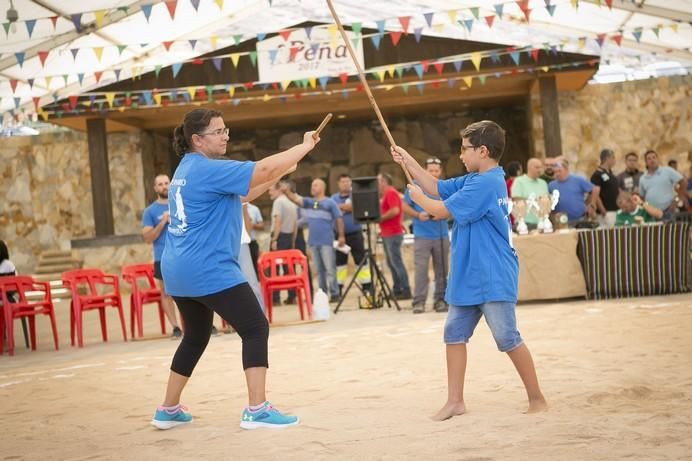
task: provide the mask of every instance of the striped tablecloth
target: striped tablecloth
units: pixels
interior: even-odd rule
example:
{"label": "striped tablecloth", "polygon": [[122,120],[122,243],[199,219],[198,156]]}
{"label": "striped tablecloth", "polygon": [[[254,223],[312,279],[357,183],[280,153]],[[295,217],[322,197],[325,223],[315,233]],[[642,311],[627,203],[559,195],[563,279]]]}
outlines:
{"label": "striped tablecloth", "polygon": [[689,223],[668,223],[663,224],[580,231],[577,251],[584,273],[588,299],[602,299],[622,297],[683,293],[688,291],[687,280],[688,263],[690,256]]}

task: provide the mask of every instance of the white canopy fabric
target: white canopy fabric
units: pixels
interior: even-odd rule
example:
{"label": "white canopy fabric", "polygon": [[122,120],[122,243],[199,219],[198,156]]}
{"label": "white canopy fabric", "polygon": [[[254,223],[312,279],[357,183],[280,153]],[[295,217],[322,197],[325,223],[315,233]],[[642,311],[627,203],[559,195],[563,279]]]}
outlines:
{"label": "white canopy fabric", "polygon": [[[0,36],[0,109],[6,123],[12,123],[12,115],[33,113],[36,106],[89,91],[101,86],[188,60],[208,52],[281,31],[308,21],[333,25],[325,0],[188,0],[166,1],[140,0],[0,0],[3,18],[12,6],[18,13],[18,21],[4,21]],[[564,51],[601,56],[600,69],[593,79],[594,83],[688,73],[692,65],[692,1],[687,0],[396,0],[332,0],[344,25],[358,23],[364,28],[416,32],[426,36],[446,37],[515,46],[556,47]]]}

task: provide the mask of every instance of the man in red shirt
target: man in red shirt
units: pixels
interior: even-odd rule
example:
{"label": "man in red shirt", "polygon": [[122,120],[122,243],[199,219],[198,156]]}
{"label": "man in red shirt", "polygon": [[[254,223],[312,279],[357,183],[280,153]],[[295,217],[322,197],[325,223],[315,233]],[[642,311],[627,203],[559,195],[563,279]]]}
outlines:
{"label": "man in red shirt", "polygon": [[404,300],[411,299],[411,292],[407,272],[403,262],[401,250],[403,239],[402,212],[402,200],[397,190],[392,185],[392,176],[386,173],[382,173],[377,176],[380,196],[380,230],[385,252],[386,259],[392,275],[393,283],[393,291],[397,300]]}

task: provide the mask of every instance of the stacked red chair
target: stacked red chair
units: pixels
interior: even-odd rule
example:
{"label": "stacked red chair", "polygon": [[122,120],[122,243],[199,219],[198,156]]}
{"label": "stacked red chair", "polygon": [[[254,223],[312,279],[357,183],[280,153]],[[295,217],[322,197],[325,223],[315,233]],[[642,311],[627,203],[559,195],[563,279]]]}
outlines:
{"label": "stacked red chair", "polygon": [[[166,334],[165,318],[163,309],[162,292],[158,287],[154,279],[154,271],[153,264],[150,263],[146,264],[139,264],[124,266],[122,269],[122,277],[130,286],[131,291],[130,300],[130,316],[131,338],[143,337],[143,306],[147,304],[152,304],[158,306],[158,311],[161,329],[162,334]],[[137,330],[137,334],[135,337],[135,325]]]}
{"label": "stacked red chair", "polygon": [[[312,319],[312,304],[308,276],[308,262],[304,254],[298,250],[282,250],[263,253],[258,260],[259,280],[269,322],[272,323],[273,318],[272,311],[272,293],[278,290],[295,289],[301,321],[305,319],[305,310],[307,310],[308,318]],[[279,267],[284,267],[288,269],[286,274],[279,274]]]}

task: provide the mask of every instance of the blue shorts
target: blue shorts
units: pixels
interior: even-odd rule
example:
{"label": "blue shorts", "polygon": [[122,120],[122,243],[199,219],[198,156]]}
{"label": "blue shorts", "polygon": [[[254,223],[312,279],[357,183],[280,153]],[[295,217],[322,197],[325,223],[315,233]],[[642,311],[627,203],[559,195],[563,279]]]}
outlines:
{"label": "blue shorts", "polygon": [[444,329],[444,343],[449,344],[463,344],[468,343],[481,317],[485,316],[486,321],[492,333],[498,348],[502,352],[509,352],[524,343],[516,326],[515,303],[507,302],[489,302],[480,305],[464,306],[450,306]]}

